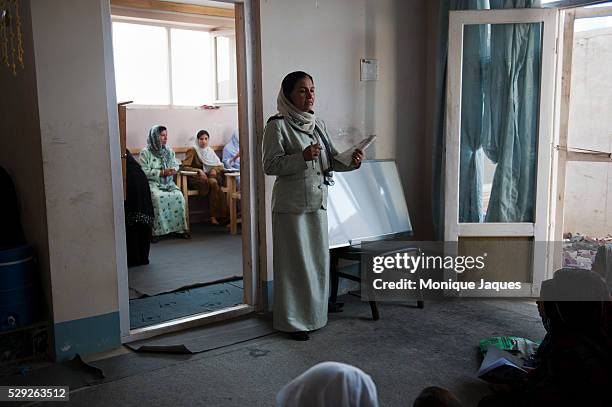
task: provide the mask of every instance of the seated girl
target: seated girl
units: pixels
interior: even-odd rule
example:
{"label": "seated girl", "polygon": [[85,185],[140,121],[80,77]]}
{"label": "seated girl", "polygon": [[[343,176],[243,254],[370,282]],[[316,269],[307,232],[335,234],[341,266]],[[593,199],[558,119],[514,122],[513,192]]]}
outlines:
{"label": "seated girl", "polygon": [[239,133],[237,128],[232,134],[230,141],[224,146],[223,151],[223,163],[227,169],[240,170],[240,164],[239,141]]}
{"label": "seated girl", "polygon": [[175,233],[184,238],[190,238],[186,221],[184,197],[172,178],[179,168],[179,164],[176,159],[174,151],[166,146],[168,137],[166,128],[162,126],[155,126],[150,129],[146,147],[140,153],[139,159],[142,169],[148,178],[154,212],[154,220],[152,233],[153,241],[157,241],[160,236]]}
{"label": "seated girl", "polygon": [[187,151],[186,156],[182,163],[181,170],[194,171],[198,173],[198,177],[188,177],[188,188],[200,190],[200,195],[204,196],[209,195],[210,209],[210,223],[217,225],[226,221],[228,214],[228,209],[225,197],[220,185],[224,168],[223,164],[212,148],[209,145],[209,133],[205,130],[200,130],[196,135],[194,146]]}
{"label": "seated girl", "polygon": [[[223,151],[223,163],[227,169],[232,170],[240,170],[240,162],[239,139],[239,132],[236,128],[233,133],[229,142],[224,146]],[[240,178],[239,176],[236,178],[237,186],[240,187]]]}

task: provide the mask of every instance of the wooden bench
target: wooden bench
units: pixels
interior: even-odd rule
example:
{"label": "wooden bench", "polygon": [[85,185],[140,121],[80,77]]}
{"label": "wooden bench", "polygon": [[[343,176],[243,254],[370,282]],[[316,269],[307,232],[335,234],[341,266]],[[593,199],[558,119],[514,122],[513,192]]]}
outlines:
{"label": "wooden bench", "polygon": [[[172,150],[176,153],[174,154],[179,154],[184,155],[188,150],[192,148],[193,147],[172,147]],[[220,159],[222,159],[222,154],[224,146],[225,145],[213,145],[211,146]],[[134,147],[128,147],[128,149],[132,154],[134,156],[138,156],[142,148]]]}
{"label": "wooden bench", "polygon": [[[189,189],[188,186],[188,176],[196,176],[188,173],[190,172],[179,171],[176,176],[176,182],[177,186],[181,191],[184,197],[186,218],[188,229],[190,232],[190,217],[189,196],[199,196],[199,190]],[[211,146],[219,158],[222,159],[222,156],[224,145],[214,145]],[[171,147],[176,154],[185,154],[191,147]],[[228,193],[228,187],[221,187],[222,191],[226,194],[228,205],[230,204],[231,198]],[[135,156],[139,155],[141,148],[128,148],[131,153]],[[208,200],[208,197],[204,197],[205,200]],[[201,211],[200,213],[206,213]],[[177,158],[179,162],[181,161]]]}

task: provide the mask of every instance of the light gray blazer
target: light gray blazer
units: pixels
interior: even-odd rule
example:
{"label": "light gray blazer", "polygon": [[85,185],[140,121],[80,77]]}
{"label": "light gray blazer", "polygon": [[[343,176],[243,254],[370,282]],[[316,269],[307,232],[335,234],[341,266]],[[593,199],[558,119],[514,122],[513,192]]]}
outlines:
{"label": "light gray blazer", "polygon": [[[303,150],[311,144],[325,145],[316,133],[311,135],[293,128],[280,116],[274,116],[269,119],[264,131],[263,144],[263,166],[265,174],[276,176],[272,197],[272,211],[278,213],[298,213],[311,212],[327,208],[327,190],[328,186],[324,184],[324,177],[318,161],[313,162],[306,162],[303,157]],[[359,167],[353,164],[346,166],[334,158],[338,153],[328,135],[324,122],[317,119],[316,124],[320,132],[324,134],[330,147],[334,171],[349,171]]]}

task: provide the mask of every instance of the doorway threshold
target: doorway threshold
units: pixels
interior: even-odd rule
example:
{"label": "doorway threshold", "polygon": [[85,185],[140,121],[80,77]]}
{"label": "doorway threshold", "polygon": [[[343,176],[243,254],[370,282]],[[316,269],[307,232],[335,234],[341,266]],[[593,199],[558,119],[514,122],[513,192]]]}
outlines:
{"label": "doorway threshold", "polygon": [[132,330],[128,336],[122,338],[122,343],[128,343],[161,335],[210,324],[246,315],[254,312],[256,308],[247,304],[241,304],[235,306],[218,310],[211,312],[203,313],[180,318],[149,326]]}

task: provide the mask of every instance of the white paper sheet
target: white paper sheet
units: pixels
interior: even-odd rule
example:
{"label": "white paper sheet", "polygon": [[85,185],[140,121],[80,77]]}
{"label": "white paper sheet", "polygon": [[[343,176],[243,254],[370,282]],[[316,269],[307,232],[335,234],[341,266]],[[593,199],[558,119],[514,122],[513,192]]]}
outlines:
{"label": "white paper sheet", "polygon": [[364,151],[373,143],[376,138],[376,135],[370,135],[356,144],[350,148],[339,154],[335,156],[335,159],[347,166],[351,164],[352,160],[352,156],[353,152],[357,149]]}

